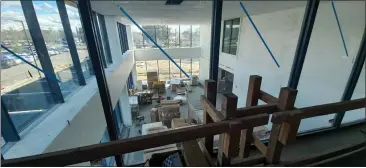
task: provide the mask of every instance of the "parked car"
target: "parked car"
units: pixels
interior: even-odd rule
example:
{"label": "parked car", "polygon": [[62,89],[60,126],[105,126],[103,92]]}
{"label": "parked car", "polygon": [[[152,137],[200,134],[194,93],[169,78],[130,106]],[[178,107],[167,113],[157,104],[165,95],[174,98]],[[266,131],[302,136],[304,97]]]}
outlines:
{"label": "parked car", "polygon": [[19,59],[13,58],[11,55],[5,54],[2,53],[1,58],[1,64],[2,68],[10,68],[12,66],[17,65],[17,64],[16,60],[20,60]]}
{"label": "parked car", "polygon": [[50,56],[57,55],[58,53],[54,50],[48,50],[48,52]]}
{"label": "parked car", "polygon": [[70,51],[69,48],[63,48],[63,50],[61,51],[65,52],[69,52]]}

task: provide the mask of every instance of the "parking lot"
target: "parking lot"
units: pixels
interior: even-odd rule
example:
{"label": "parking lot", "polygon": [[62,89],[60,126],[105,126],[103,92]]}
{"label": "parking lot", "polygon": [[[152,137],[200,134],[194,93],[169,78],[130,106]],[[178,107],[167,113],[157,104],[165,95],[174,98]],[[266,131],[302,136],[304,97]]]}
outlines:
{"label": "parking lot", "polygon": [[[5,69],[3,67],[1,70],[1,94],[4,94],[12,90],[39,79],[40,76],[43,77],[45,76],[40,71],[38,74],[38,70],[23,62],[22,63],[10,67]],[[70,52],[62,52],[59,54],[51,56],[51,61],[53,65],[55,73],[62,70],[67,68],[73,65],[71,57]],[[80,61],[83,61],[88,55],[88,53],[86,49],[78,49],[78,52]],[[36,64],[33,60],[32,65],[36,65],[37,62],[38,67],[42,69],[41,64],[40,66],[39,60],[36,60]]]}

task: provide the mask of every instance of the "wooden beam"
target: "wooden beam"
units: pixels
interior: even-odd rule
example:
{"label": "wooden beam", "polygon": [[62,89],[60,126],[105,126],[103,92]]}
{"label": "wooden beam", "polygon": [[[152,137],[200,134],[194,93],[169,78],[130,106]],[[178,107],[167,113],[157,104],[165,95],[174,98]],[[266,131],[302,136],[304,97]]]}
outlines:
{"label": "wooden beam", "polygon": [[260,152],[264,155],[267,153],[267,146],[257,137],[253,134],[253,142],[254,144]]}
{"label": "wooden beam", "polygon": [[199,139],[198,142],[198,144],[205,157],[205,158],[209,165],[211,167],[215,166],[215,165],[212,159],[211,155],[207,150],[204,143],[204,139]]}
{"label": "wooden beam", "polygon": [[[301,120],[301,119],[294,118],[293,120],[282,123],[281,128],[281,129],[278,140],[283,144],[285,145],[289,143],[291,143],[295,141],[298,130]],[[284,88],[283,89],[283,93],[279,96],[283,96],[283,98],[278,101],[278,105],[280,110],[291,110],[296,108],[294,107],[295,103],[297,94],[297,90],[287,87]]]}
{"label": "wooden beam", "polygon": [[278,99],[270,94],[261,90],[259,95],[259,99],[268,104],[276,104],[278,101]]}
{"label": "wooden beam", "polygon": [[166,145],[200,138],[219,134],[230,131],[232,129],[242,129],[262,125],[267,122],[269,117],[267,113],[262,115],[252,116],[228,121],[224,121],[217,123],[213,123],[191,127],[184,128],[167,131],[120,140],[99,144],[92,145],[76,148],[43,154],[35,155],[13,159],[5,160],[1,162],[1,166],[64,166],[112,156],[122,154],[138,151],[145,149],[157,147]]}
{"label": "wooden beam", "polygon": [[219,122],[224,120],[224,117],[221,112],[216,109],[215,107],[205,96],[201,95],[200,103],[201,103],[209,117],[214,121],[212,122]]}
{"label": "wooden beam", "polygon": [[[283,145],[279,140],[282,124],[274,123],[272,126],[272,128],[270,137],[267,149],[266,158],[266,160],[268,164],[279,163],[280,161],[281,154],[283,147]],[[286,87],[282,88],[281,87],[278,103],[278,107],[280,110],[284,110],[293,109],[294,107],[295,102],[297,93],[297,90]]]}
{"label": "wooden beam", "polygon": [[303,119],[307,118],[336,113],[340,111],[348,111],[361,108],[365,108],[366,106],[366,98],[362,98],[360,99],[356,99],[348,101],[344,101],[340,102],[326,104],[308,107],[296,109],[296,110],[280,112],[273,114],[271,122],[275,123],[280,123],[284,121],[289,121],[294,118]]}
{"label": "wooden beam", "polygon": [[[229,166],[231,161],[231,158],[238,156],[238,150],[240,138],[240,130],[236,129],[232,129],[226,133],[220,135],[220,143],[218,155],[217,159],[218,163],[218,166]],[[236,95],[232,93],[224,93],[222,96],[222,103],[221,107],[222,109],[222,113],[226,121],[227,120],[236,118],[237,108],[237,101],[238,99]]]}
{"label": "wooden beam", "polygon": [[249,107],[239,108],[238,107],[236,116],[239,118],[240,117],[245,117],[254,115],[268,113],[266,114],[271,114],[275,112],[279,111],[277,107],[277,104],[266,104],[264,105],[260,105]]}
{"label": "wooden beam", "polygon": [[188,141],[182,142],[182,153],[187,167],[208,167],[209,165],[205,158],[205,157],[199,146],[197,141],[195,140],[192,140]]}
{"label": "wooden beam", "polygon": [[[255,106],[258,104],[258,99],[259,101],[261,83],[262,79],[261,77],[256,75],[252,75],[249,79],[248,92],[247,94],[246,107],[250,107]],[[242,130],[241,133],[239,149],[239,155],[240,157],[245,158],[249,156],[250,148],[252,140],[252,138],[253,128],[249,128],[245,130]],[[244,115],[244,112],[239,112],[241,113],[237,116]]]}
{"label": "wooden beam", "polygon": [[256,165],[261,164],[265,162],[265,156],[263,155],[256,155],[258,156],[254,156],[247,158],[237,158],[233,159],[230,166],[233,167],[247,167]]}
{"label": "wooden beam", "polygon": [[[205,95],[209,103],[210,102],[215,107],[216,105],[217,86],[216,81],[212,80],[206,80],[205,83],[205,88],[204,86]],[[207,151],[211,154],[213,154],[213,145],[214,135],[205,137],[205,140],[204,140]],[[204,108],[203,121],[204,124],[214,123],[212,116],[211,118],[208,112],[209,109],[208,108]],[[210,108],[212,109],[216,109],[217,108]]]}
{"label": "wooden beam", "polygon": [[294,167],[299,167],[309,165],[318,162],[320,162],[327,159],[335,157],[361,149],[365,147],[365,142],[360,142],[362,143],[352,144],[345,147],[344,146],[331,149],[327,150],[323,152],[314,154],[297,160],[295,161],[287,162],[285,162],[281,163],[285,166]]}

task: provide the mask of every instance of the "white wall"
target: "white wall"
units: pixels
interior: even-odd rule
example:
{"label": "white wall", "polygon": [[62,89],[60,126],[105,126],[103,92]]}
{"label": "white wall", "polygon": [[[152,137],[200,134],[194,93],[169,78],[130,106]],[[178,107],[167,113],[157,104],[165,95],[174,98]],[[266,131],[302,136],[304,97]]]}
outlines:
{"label": "white wall", "polygon": [[[187,48],[164,48],[168,55],[172,57],[172,59],[176,59],[195,58],[199,58],[201,54],[201,48],[199,47],[195,47],[189,48],[191,47]],[[157,48],[152,48],[148,49],[138,49],[134,50],[134,53],[136,61],[140,61],[157,60],[167,60],[168,58]]]}
{"label": "white wall", "polygon": [[[344,57],[345,53],[331,6],[331,2],[321,2],[318,11],[302,73],[298,88],[299,91],[296,103],[296,107],[301,107],[333,102],[339,101],[343,92],[344,88],[353,65],[353,60],[357,53],[359,45],[365,25],[365,2],[359,1],[345,2],[335,1],[336,7],[341,24],[350,57]],[[288,9],[251,16],[256,25],[279,63],[281,67],[276,66],[245,14],[238,15],[222,14],[227,17],[222,20],[241,17],[241,22],[238,46],[238,51],[236,56],[223,53],[220,54],[220,67],[230,72],[234,72],[234,81],[233,92],[238,96],[239,100],[238,107],[245,106],[249,75],[259,75],[263,77],[262,82],[262,89],[267,92],[277,97],[281,87],[287,86],[290,72],[306,5],[306,1],[299,1],[298,3],[302,3],[302,7]],[[328,115],[304,120],[301,122],[300,131],[304,131],[323,127],[330,126],[329,120],[333,119],[334,115]],[[363,70],[355,91],[353,98],[365,97],[365,72]],[[351,114],[346,113],[345,121],[353,121],[365,117],[364,108]]]}

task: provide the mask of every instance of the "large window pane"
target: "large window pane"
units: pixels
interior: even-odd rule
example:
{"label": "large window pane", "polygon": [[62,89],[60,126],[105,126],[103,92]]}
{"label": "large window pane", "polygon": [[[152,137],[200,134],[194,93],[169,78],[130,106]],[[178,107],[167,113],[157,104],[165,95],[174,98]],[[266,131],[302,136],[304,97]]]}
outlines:
{"label": "large window pane", "polygon": [[188,26],[184,25],[180,25],[180,47],[191,47],[191,26],[187,25]]}
{"label": "large window pane", "polygon": [[[146,25],[148,26],[142,26],[142,27],[149,36],[155,41],[156,41],[156,37],[155,26],[151,25]],[[144,35],[143,34],[144,44],[145,48],[155,48],[155,46],[151,41],[149,38]]]}
{"label": "large window pane", "polygon": [[143,47],[143,35],[141,31],[137,28],[138,27],[134,25],[132,26],[131,27],[132,33],[134,45],[134,49],[144,48]]}
{"label": "large window pane", "polygon": [[200,26],[198,25],[192,25],[192,47],[199,47],[200,45]]}
{"label": "large window pane", "polygon": [[230,54],[235,55],[236,55],[237,47],[238,38],[239,34],[240,21],[239,17],[238,19],[234,19],[232,22],[231,38],[230,41]]}
{"label": "large window pane", "polygon": [[229,53],[230,40],[231,30],[232,20],[226,20],[228,21],[224,21],[224,28],[223,37],[222,48],[222,52],[227,53]]}
{"label": "large window pane", "polygon": [[179,25],[168,25],[169,33],[169,46],[170,48],[174,48],[179,47]]}
{"label": "large window pane", "polygon": [[192,58],[192,75],[199,76],[199,65],[200,67],[199,62],[199,58]]}
{"label": "large window pane", "polygon": [[[23,62],[4,50],[1,50],[1,98],[18,132],[23,130],[51,108],[55,105],[55,103],[48,84],[44,77],[44,75],[29,65]],[[1,43],[33,64],[42,69],[29,34],[29,30],[26,23],[21,6],[19,1],[1,1]]]}
{"label": "large window pane", "polygon": [[155,25],[156,31],[156,37],[157,42],[160,46],[164,48],[168,48],[169,47],[168,34],[168,29],[166,25],[157,25],[156,27]]}
{"label": "large window pane", "polygon": [[102,29],[100,19],[99,14],[95,12],[92,13],[95,20],[94,21],[95,28],[96,34],[96,40],[97,44],[99,47],[102,60],[105,69],[106,67],[106,66],[109,62],[107,58],[106,50],[102,34]]}
{"label": "large window pane", "polygon": [[83,73],[85,79],[87,79],[94,75],[94,73],[88,51],[85,38],[84,30],[81,24],[79,13],[78,9],[74,7],[67,5],[66,6],[70,24],[73,34],[75,42],[77,49],[77,51],[81,65]]}
{"label": "large window pane", "polygon": [[[170,78],[180,78],[180,71],[178,67],[172,62],[170,60]],[[180,59],[174,59],[174,60],[180,67]]]}
{"label": "large window pane", "polygon": [[43,36],[45,41],[49,56],[51,57],[51,61],[53,65],[57,78],[61,81],[60,86],[62,93],[64,97],[68,96],[73,90],[79,86],[77,76],[73,64],[66,40],[65,41],[65,36],[58,11],[57,6],[55,1],[33,1],[34,6],[46,6],[48,7],[41,8],[35,7],[35,10]]}
{"label": "large window pane", "polygon": [[108,37],[106,33],[106,27],[103,15],[97,13],[97,17],[99,29],[99,32],[101,36],[100,42],[101,41],[103,49],[103,54],[108,64],[110,64],[112,63],[112,59],[110,51],[110,47],[108,41]]}
{"label": "large window pane", "polygon": [[[191,71],[192,73],[191,68],[192,70],[191,64],[191,60],[190,58],[188,59],[181,59],[181,67],[187,74],[191,76]],[[183,78],[187,78],[183,72],[181,72],[181,77]]]}
{"label": "large window pane", "polygon": [[137,80],[147,80],[147,76],[146,67],[145,61],[136,61],[136,66]]}
{"label": "large window pane", "polygon": [[164,81],[169,80],[169,62],[171,61],[167,60],[158,60],[159,72],[159,79],[160,81]]}

